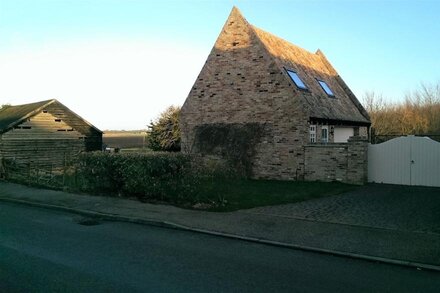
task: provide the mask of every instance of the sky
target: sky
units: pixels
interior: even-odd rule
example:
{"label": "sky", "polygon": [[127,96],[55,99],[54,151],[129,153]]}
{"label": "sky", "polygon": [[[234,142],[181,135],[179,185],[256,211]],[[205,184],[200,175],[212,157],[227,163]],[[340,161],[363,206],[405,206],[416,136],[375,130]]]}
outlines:
{"label": "sky", "polygon": [[16,105],[55,98],[75,112],[102,130],[142,130],[170,105],[182,106],[233,6],[237,6],[250,23],[312,52],[321,49],[332,64],[360,100],[369,90],[382,95],[387,101],[401,102],[407,93],[420,87],[421,83],[434,84],[440,82],[440,1],[379,0],[211,0],[162,0],[158,1],[142,0],[0,0],[0,104]]}

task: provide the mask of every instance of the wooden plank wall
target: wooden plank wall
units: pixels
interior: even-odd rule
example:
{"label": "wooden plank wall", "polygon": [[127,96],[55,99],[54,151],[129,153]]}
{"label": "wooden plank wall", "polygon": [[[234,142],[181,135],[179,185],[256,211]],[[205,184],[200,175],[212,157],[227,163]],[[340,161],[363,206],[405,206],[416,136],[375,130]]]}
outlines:
{"label": "wooden plank wall", "polygon": [[5,159],[10,160],[16,164],[18,168],[27,168],[27,164],[31,164],[31,167],[44,169],[63,168],[65,164],[74,159],[81,152],[85,150],[84,142],[80,140],[62,139],[41,139],[37,140],[15,139],[0,140],[1,152],[1,156]]}

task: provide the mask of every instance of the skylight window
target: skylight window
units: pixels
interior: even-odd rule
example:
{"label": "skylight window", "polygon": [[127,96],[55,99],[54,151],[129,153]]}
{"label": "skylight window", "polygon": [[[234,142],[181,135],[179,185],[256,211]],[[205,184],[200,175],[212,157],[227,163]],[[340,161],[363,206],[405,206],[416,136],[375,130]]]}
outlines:
{"label": "skylight window", "polygon": [[292,80],[298,88],[306,90],[308,89],[301,79],[300,78],[296,72],[286,69],[287,72]]}
{"label": "skylight window", "polygon": [[330,88],[329,87],[325,82],[321,80],[317,80],[322,88],[328,96],[334,97],[334,95]]}

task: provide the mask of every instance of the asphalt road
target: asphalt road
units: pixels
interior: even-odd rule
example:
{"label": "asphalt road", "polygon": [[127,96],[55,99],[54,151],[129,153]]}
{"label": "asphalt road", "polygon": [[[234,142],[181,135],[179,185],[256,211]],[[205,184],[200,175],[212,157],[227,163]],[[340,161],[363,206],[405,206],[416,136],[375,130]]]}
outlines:
{"label": "asphalt road", "polygon": [[131,292],[139,291],[148,292],[337,292],[437,292],[440,287],[440,273],[322,254],[289,249],[177,230],[114,222],[97,222],[73,214],[12,204],[0,203],[0,292],[111,292],[118,291]]}

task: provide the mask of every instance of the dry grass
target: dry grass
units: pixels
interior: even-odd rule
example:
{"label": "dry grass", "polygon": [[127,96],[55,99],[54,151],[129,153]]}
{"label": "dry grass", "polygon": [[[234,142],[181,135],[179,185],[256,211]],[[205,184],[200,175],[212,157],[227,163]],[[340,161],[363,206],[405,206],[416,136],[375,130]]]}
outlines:
{"label": "dry grass", "polygon": [[124,149],[129,148],[142,148],[147,146],[147,141],[145,132],[139,131],[105,131],[103,135],[103,143],[108,147]]}

